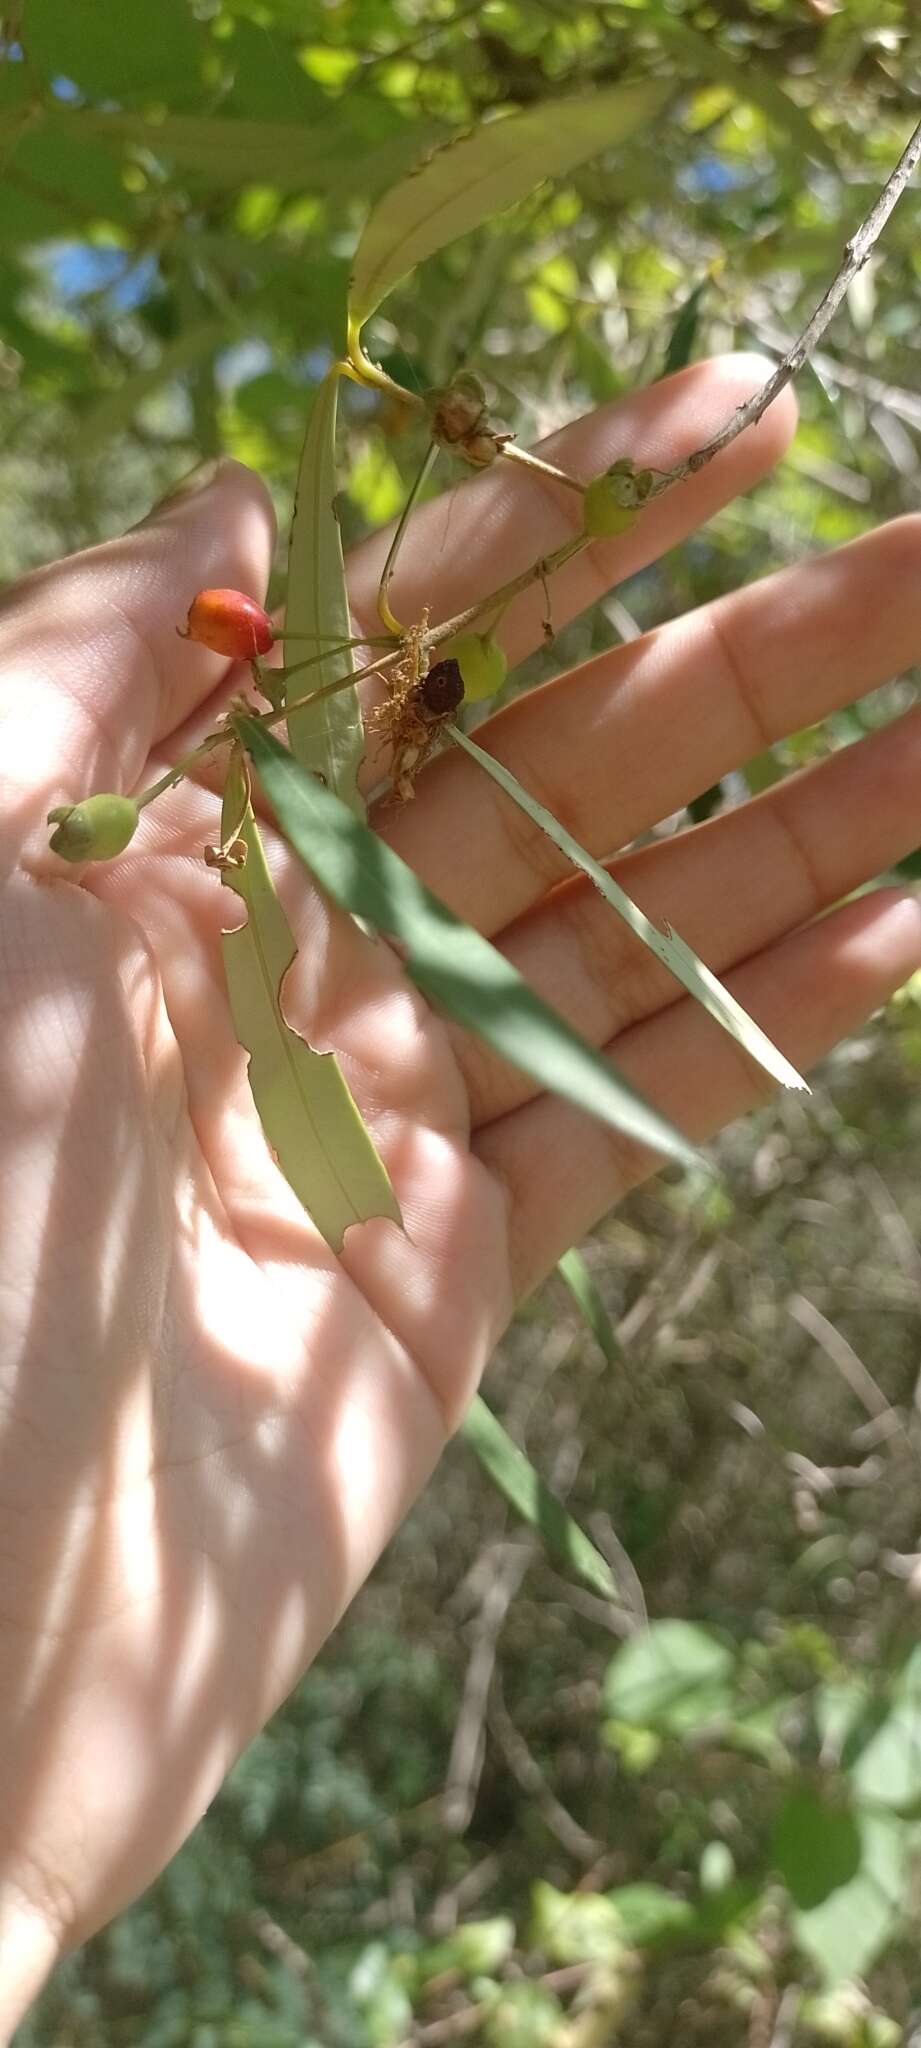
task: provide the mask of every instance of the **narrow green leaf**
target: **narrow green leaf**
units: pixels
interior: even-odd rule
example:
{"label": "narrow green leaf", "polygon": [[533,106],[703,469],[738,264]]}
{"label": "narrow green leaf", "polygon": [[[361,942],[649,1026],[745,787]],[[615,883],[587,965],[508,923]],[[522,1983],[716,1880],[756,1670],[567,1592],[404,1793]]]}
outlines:
{"label": "narrow green leaf", "polygon": [[521,1518],[540,1532],[548,1551],[562,1564],[575,1572],[600,1596],[609,1600],[617,1598],[617,1587],[611,1568],[539,1475],[480,1396],[474,1396],[461,1425],[461,1433],[498,1490]]}
{"label": "narrow green leaf", "polygon": [[[337,486],[335,439],[339,378],[334,369],[322,380],[311,405],[300,462],[290,534],[285,628],[303,637],[291,644],[295,660],[316,655],[331,636],[345,642],[352,634],[335,497]],[[365,746],[357,688],[339,691],[292,714],[287,721],[288,738],[295,758],[310,772],[320,774],[329,787],[363,819],[366,810],[356,781]],[[316,664],[308,687],[318,689],[353,669],[352,650],[345,650]]]}
{"label": "narrow green leaf", "polygon": [[[269,184],[281,191],[310,190],[334,195],[337,201],[356,196],[372,197],[400,176],[419,150],[419,127],[404,123],[394,134],[370,145],[351,129],[344,106],[338,106],[333,127],[283,121],[272,122],[213,115],[170,113],[152,120],[138,114],[84,108],[55,116],[55,125],[72,133],[76,144],[90,134],[121,154],[127,144],[143,148],[199,177],[212,188],[235,191],[252,184]],[[427,124],[429,137],[441,131],[433,124]]]}
{"label": "narrow green leaf", "polygon": [[448,737],[472,757],[499,786],[588,878],[634,933],[702,1006],[771,1076],[789,1088],[809,1091],[804,1080],[711,972],[674,931],[661,932],[603,869],[544,806],[533,799],[504,767],[455,726],[450,728]]}
{"label": "narrow green leaf", "polygon": [[558,1262],[558,1271],[571,1292],[609,1366],[621,1362],[623,1355],[611,1321],[583,1255],[577,1248],[570,1248]]}
{"label": "narrow green leaf", "polygon": [[424,259],[532,192],[542,180],[563,174],[599,152],[622,141],[655,118],[674,86],[650,82],[622,85],[600,92],[550,100],[525,112],[493,120],[438,147],[410,176],[385,194],[368,219],[355,256],[349,308],[353,331],[359,329],[397,282]]}
{"label": "narrow green leaf", "polygon": [[244,867],[224,871],[221,880],[238,894],[248,910],[246,924],[221,936],[234,1028],[249,1056],[249,1079],[262,1126],[283,1173],[327,1242],[337,1251],[349,1225],[377,1215],[402,1220],[391,1185],[332,1053],[316,1053],[285,1021],[280,992],[296,953],[295,942],[274,889],[251,808],[241,798],[242,776],[229,774],[221,829],[232,836],[237,827],[248,851]]}
{"label": "narrow green leaf", "polygon": [[406,972],[429,999],[439,1004],[501,1055],[551,1091],[633,1139],[685,1164],[700,1162],[695,1149],[547,1004],[534,992],[498,950],[459,919],[427,889],[409,867],[328,790],[307,773],[266,729],[241,715],[234,722],[288,839],[325,891],[343,908],[367,920],[374,928],[403,942]]}
{"label": "narrow green leaf", "polygon": [[691,360],[700,319],[703,298],[711,282],[707,276],[693,288],[677,312],[668,340],[662,370],[663,377],[670,375],[685,367]]}

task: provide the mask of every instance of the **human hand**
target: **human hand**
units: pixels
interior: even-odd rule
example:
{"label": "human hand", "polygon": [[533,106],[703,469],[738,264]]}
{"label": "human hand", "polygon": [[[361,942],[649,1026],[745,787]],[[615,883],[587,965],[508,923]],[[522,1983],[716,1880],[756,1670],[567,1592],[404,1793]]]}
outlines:
{"label": "human hand", "polygon": [[[301,950],[285,988],[287,1014],[313,1045],[334,1047],[394,1181],[405,1223],[354,1227],[337,1259],[314,1231],[266,1151],[224,998],[219,936],[229,902],[199,858],[216,825],[213,794],[186,783],[148,811],[126,857],[75,880],[47,851],[44,813],[92,788],[142,788],[212,725],[241,676],[174,633],[200,585],[265,589],[272,538],[268,501],[250,473],[229,463],[120,540],[31,576],[0,607],[2,1041],[0,1327],[0,2036],[18,2020],[60,1951],[87,1936],[150,1881],[187,1835],[241,1749],[294,1685],[427,1478],[518,1298],[655,1162],[531,1084],[427,1009],[388,948],[325,907],[281,841],[266,834],[275,877]],[[771,741],[820,718],[919,658],[917,521],[905,520],[837,552],[740,591],[515,701],[476,733],[597,855],[607,857]],[[921,962],[921,913],[910,895],[880,890],[809,922],[917,843],[921,710],[708,825],[617,858],[616,877],[657,921],[670,920],[800,1067],[852,1028]],[[690,1136],[701,1138],[763,1097],[765,1079],[623,928],[486,778],[453,751],[423,772],[413,804],[375,813],[381,834]],[[502,464],[413,522],[391,596],[401,616],[447,616],[561,541],[573,516],[565,489]],[[689,370],[555,436],[547,452],[587,477],[625,451],[661,466],[700,444],[759,380],[763,365],[734,358]],[[648,508],[634,530],[575,559],[553,584],[557,625],[686,534],[776,460],[793,428],[789,393],[707,469]],[[543,597],[532,589],[504,617],[502,636],[514,661],[540,640]],[[370,631],[384,546],[358,548],[351,567],[354,611]]]}

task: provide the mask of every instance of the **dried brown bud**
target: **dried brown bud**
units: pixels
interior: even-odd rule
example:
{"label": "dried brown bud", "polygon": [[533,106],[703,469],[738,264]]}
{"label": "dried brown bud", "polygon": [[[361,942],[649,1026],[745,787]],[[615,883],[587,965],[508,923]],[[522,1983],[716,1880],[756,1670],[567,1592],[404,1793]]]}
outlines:
{"label": "dried brown bud", "polygon": [[438,442],[451,446],[463,441],[479,427],[486,417],[487,405],[484,387],[473,373],[460,372],[449,386],[432,388],[426,395],[426,403],[430,414],[432,437]]}

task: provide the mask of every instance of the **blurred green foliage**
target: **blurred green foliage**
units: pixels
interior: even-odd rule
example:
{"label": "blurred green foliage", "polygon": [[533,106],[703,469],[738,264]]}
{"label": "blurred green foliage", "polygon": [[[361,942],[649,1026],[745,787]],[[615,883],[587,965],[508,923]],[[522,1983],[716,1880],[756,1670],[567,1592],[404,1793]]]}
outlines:
{"label": "blurred green foliage", "polygon": [[[721,1186],[660,1178],[600,1231],[579,1279],[606,1361],[559,1282],[526,1309],[492,1369],[489,1397],[548,1478],[568,1446],[569,1505],[659,1620],[615,1645],[612,1610],[528,1547],[503,1632],[462,1822],[448,1827],[442,1803],[489,1587],[523,1538],[459,1444],[327,1654],[237,1766],[210,1815],[148,1896],[60,1971],[19,2037],[23,2048],[376,2048],[461,2038],[514,2048],[825,2042],[895,2048],[921,2028],[918,1892],[921,1724],[915,1633],[921,1204],[909,1159],[920,1138],[921,997],[912,985],[883,1022],[836,1056],[810,1104],[789,1100],[721,1141]],[[308,397],[341,346],[349,259],[366,206],[435,141],[487,115],[626,76],[666,80],[669,105],[654,128],[442,252],[395,292],[366,339],[392,376],[422,391],[470,364],[523,441],[711,351],[782,348],[803,323],[914,125],[921,82],[921,24],[907,0],[476,0],[118,0],[12,0],[0,33],[0,576],[118,531],[201,457],[226,449],[266,474],[285,525]],[[515,686],[918,502],[917,195],[901,206],[800,387],[802,429],[775,477],[564,633],[515,677]],[[344,393],[342,526],[347,540],[398,511],[420,456],[419,431],[400,406],[349,386]],[[915,689],[905,676],[819,730],[806,730],[748,767],[753,790],[893,715]],[[883,1403],[875,1420],[861,1412],[828,1329],[865,1361]],[[701,791],[697,818],[739,793]]]}

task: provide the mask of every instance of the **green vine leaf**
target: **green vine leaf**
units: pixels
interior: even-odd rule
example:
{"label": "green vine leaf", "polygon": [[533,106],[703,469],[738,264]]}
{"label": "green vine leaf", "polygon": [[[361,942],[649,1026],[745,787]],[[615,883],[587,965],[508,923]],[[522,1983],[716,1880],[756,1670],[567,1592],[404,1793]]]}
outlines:
{"label": "green vine leaf", "polygon": [[263,726],[240,714],[233,725],[252,759],[286,837],[322,888],[339,905],[402,943],[406,972],[424,994],[540,1085],[643,1145],[685,1164],[699,1164],[700,1156],[690,1143],[552,1008],[541,1000],[499,951],[457,917],[428,890],[409,867],[329,791],[319,784]]}
{"label": "green vine leaf", "polygon": [[[345,642],[352,634],[339,525],[334,503],[337,486],[335,441],[339,377],[334,369],[321,382],[310,409],[299,467],[290,535],[285,623],[287,631],[304,637],[291,642],[293,660],[317,655],[332,637]],[[363,819],[366,810],[358,789],[357,777],[364,750],[363,729],[357,688],[345,689],[291,714],[286,723],[292,752],[303,767],[318,775]],[[354,669],[352,650],[344,647],[340,653],[330,652],[311,672],[309,687],[318,689]]]}
{"label": "green vine leaf", "polygon": [[561,175],[600,151],[620,143],[655,118],[674,87],[657,81],[622,85],[600,92],[551,100],[528,111],[492,121],[440,146],[374,207],[362,233],[354,261],[349,308],[350,333],[354,336],[395,285],[423,260],[532,192],[542,180]]}
{"label": "green vine leaf", "polygon": [[460,749],[469,754],[514,803],[546,834],[573,865],[582,871],[633,932],[701,1005],[775,1080],[792,1089],[810,1091],[798,1072],[680,937],[669,930],[663,933],[545,807],[528,794],[514,776],[459,729],[452,727],[448,736]]}
{"label": "green vine leaf", "polygon": [[594,1592],[608,1601],[617,1597],[616,1579],[607,1563],[482,1399],[475,1395],[464,1417],[460,1431],[495,1486],[522,1519],[538,1531],[548,1552],[583,1579]]}
{"label": "green vine leaf", "polygon": [[222,815],[222,841],[238,836],[246,844],[245,864],[224,869],[221,880],[241,898],[248,912],[244,925],[222,934],[222,946],[231,1010],[237,1037],[249,1055],[249,1081],[264,1133],[287,1180],[327,1242],[338,1252],[349,1225],[378,1215],[402,1221],[391,1184],[332,1053],[317,1053],[286,1023],[281,1000],[282,983],[297,953],[294,939],[272,883],[239,761],[228,772]]}

